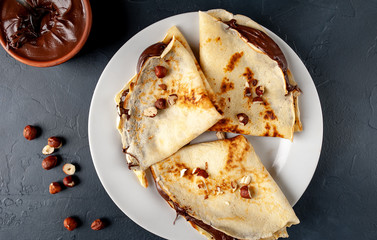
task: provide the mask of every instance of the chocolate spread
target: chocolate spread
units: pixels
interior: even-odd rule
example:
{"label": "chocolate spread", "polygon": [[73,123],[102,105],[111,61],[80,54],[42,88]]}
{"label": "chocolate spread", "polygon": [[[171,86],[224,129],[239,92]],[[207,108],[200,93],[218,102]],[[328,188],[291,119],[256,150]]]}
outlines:
{"label": "chocolate spread", "polygon": [[212,235],[212,237],[216,240],[238,240],[214,228],[200,220],[197,219],[189,215],[185,209],[180,207],[178,204],[171,200],[169,196],[162,190],[159,184],[155,182],[156,188],[158,192],[164,199],[165,200],[173,205],[173,207],[177,213],[178,216],[178,214],[184,217],[186,220],[191,222],[198,226]]}
{"label": "chocolate spread", "polygon": [[240,33],[243,37],[247,39],[247,41],[251,43],[265,53],[272,59],[276,61],[283,72],[286,84],[286,88],[288,92],[295,90],[299,90],[297,86],[294,86],[290,84],[288,76],[288,67],[287,61],[283,53],[277,44],[265,33],[259,30],[250,27],[244,26],[237,24],[235,19],[231,19],[230,21],[223,22]]}
{"label": "chocolate spread", "polygon": [[62,57],[70,52],[76,45],[83,33],[85,28],[86,13],[83,4],[82,0],[35,0],[33,1],[27,0],[32,10],[30,10],[18,3],[17,0],[2,0],[0,4],[1,13],[0,18],[0,27],[5,37],[5,41],[9,50],[25,58],[38,61],[47,61],[56,59]]}
{"label": "chocolate spread", "polygon": [[162,42],[158,42],[150,46],[143,51],[140,56],[138,60],[137,67],[137,72],[140,72],[141,69],[146,60],[150,57],[156,56],[160,56],[166,47],[168,45]]}

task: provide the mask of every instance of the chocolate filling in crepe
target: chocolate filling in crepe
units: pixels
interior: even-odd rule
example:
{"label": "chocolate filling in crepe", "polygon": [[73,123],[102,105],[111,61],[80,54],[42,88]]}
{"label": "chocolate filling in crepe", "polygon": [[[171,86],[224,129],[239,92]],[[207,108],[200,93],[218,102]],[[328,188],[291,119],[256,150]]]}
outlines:
{"label": "chocolate filling in crepe", "polygon": [[160,161],[171,155],[216,123],[221,117],[211,101],[212,94],[208,84],[196,61],[192,52],[183,36],[176,27],[172,27],[168,32],[164,40],[149,47],[141,54],[138,63],[138,74],[132,78],[129,82],[117,95],[115,99],[118,109],[119,118],[118,129],[122,138],[123,149],[130,169],[135,170],[142,184],[146,187],[147,184],[144,171],[151,165]]}
{"label": "chocolate filling in crepe", "polygon": [[200,34],[200,63],[208,81],[215,94],[217,102],[224,116],[217,124],[213,126],[210,130],[245,134],[257,136],[267,136],[284,138],[292,140],[294,131],[302,131],[302,126],[300,120],[297,98],[300,92],[289,71],[287,61],[279,46],[271,39],[262,27],[247,17],[240,15],[234,15],[222,9],[199,12]]}
{"label": "chocolate filling in crepe", "polygon": [[209,238],[220,239],[276,239],[280,237],[289,237],[285,228],[300,223],[291,206],[278,186],[260,161],[253,148],[243,135],[234,138],[186,146],[162,162],[152,165],[151,170],[159,193],[169,204],[173,208],[188,221],[200,232]]}

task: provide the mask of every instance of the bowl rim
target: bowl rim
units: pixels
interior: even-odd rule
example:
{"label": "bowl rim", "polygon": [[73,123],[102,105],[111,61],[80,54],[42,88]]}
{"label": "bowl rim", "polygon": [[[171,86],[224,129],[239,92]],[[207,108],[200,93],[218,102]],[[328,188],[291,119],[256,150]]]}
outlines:
{"label": "bowl rim", "polygon": [[81,0],[83,4],[86,14],[85,23],[85,27],[83,33],[74,48],[65,55],[55,59],[43,61],[39,60],[33,60],[19,55],[15,52],[8,49],[5,37],[2,31],[0,33],[0,43],[6,52],[10,55],[15,59],[21,62],[30,66],[39,67],[50,67],[58,65],[67,61],[77,54],[81,50],[88,38],[91,30],[92,22],[92,11],[91,6],[89,0]]}

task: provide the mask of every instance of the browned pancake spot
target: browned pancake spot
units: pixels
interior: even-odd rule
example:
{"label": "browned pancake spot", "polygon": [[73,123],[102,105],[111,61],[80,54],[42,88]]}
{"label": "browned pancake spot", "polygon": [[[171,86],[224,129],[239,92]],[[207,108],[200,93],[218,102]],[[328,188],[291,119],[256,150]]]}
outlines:
{"label": "browned pancake spot", "polygon": [[233,70],[237,64],[240,60],[240,59],[243,55],[243,52],[237,52],[233,54],[230,59],[228,64],[224,69],[225,72],[229,72],[233,71]]}
{"label": "browned pancake spot", "polygon": [[273,111],[271,110],[269,110],[265,112],[264,119],[266,120],[270,119],[273,120],[277,119],[277,118]]}
{"label": "browned pancake spot", "polygon": [[221,39],[222,38],[218,37],[214,40],[217,42],[219,42],[220,41],[221,43]]}
{"label": "browned pancake spot", "polygon": [[277,130],[275,125],[273,125],[273,137],[277,137],[284,138],[284,136],[280,134]]}
{"label": "browned pancake spot", "polygon": [[226,92],[231,90],[234,89],[234,84],[233,82],[229,82],[231,81],[226,77],[224,77],[221,84],[220,89],[221,93],[226,93]]}
{"label": "browned pancake spot", "polygon": [[226,102],[225,98],[221,97],[219,101],[219,104],[222,109],[226,106]]}

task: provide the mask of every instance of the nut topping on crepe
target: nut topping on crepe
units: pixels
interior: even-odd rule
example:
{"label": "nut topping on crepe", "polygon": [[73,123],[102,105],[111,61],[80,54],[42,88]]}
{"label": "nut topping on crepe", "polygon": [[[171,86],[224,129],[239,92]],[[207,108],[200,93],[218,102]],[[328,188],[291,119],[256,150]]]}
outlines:
{"label": "nut topping on crepe", "polygon": [[264,92],[264,87],[262,86],[258,86],[256,89],[256,93],[258,96],[262,96]]}
{"label": "nut topping on crepe", "polygon": [[145,109],[143,113],[144,115],[145,116],[153,118],[154,117],[157,115],[157,108],[155,107],[150,107],[146,109]]}
{"label": "nut topping on crepe", "polygon": [[166,99],[162,98],[158,99],[155,103],[155,107],[158,109],[163,110],[161,109],[166,109],[167,107],[167,103]]}
{"label": "nut topping on crepe", "polygon": [[161,66],[156,66],[155,69],[155,73],[158,78],[162,78],[166,76],[167,72],[167,69],[165,67]]}
{"label": "nut topping on crepe", "polygon": [[248,186],[244,185],[246,186],[242,186],[240,189],[240,193],[241,197],[248,199],[251,199],[251,194],[249,189]]}
{"label": "nut topping on crepe", "polygon": [[167,85],[165,84],[159,84],[158,86],[163,90],[167,90]]}
{"label": "nut topping on crepe", "polygon": [[239,113],[238,115],[237,113],[237,117],[239,121],[242,125],[246,125],[249,121],[249,117],[247,115],[243,113]]}
{"label": "nut topping on crepe", "polygon": [[179,97],[175,94],[172,94],[168,96],[168,102],[170,105],[174,105],[176,102],[178,98]]}
{"label": "nut topping on crepe", "polygon": [[240,181],[240,183],[246,185],[250,184],[251,180],[251,178],[248,174],[248,176],[244,176]]}
{"label": "nut topping on crepe", "polygon": [[195,168],[193,172],[193,174],[197,174],[195,175],[200,176],[204,178],[208,178],[208,173],[206,172],[207,171],[199,168]]}

